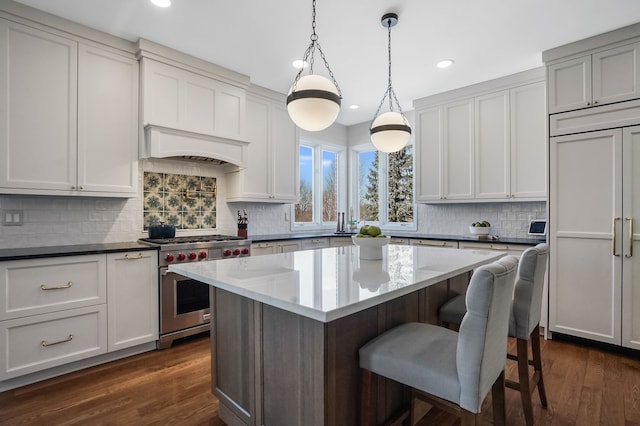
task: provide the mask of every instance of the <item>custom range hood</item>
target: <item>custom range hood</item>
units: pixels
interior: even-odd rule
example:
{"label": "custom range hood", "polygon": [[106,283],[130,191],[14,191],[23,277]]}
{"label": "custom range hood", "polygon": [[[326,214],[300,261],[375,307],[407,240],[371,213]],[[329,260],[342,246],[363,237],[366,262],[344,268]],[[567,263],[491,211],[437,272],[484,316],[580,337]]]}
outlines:
{"label": "custom range hood", "polygon": [[249,142],[246,137],[246,91],[250,83],[249,77],[204,61],[141,38],[138,42],[138,55],[141,66],[141,92],[140,113],[143,124],[140,147],[140,158],[177,158],[223,165],[230,164],[241,167],[245,166]]}
{"label": "custom range hood", "polygon": [[245,167],[248,142],[244,141],[190,132],[177,129],[166,128],[161,126],[147,125],[144,130],[144,146],[140,158],[174,158],[187,160],[208,162],[217,165],[231,164],[241,167]]}

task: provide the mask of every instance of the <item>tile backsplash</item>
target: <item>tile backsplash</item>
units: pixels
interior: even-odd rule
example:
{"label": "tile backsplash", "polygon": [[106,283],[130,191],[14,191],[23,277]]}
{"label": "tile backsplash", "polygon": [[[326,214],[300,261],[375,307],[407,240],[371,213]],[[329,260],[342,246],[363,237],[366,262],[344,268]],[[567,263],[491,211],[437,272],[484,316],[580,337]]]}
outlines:
{"label": "tile backsplash", "polygon": [[148,226],[163,223],[174,225],[178,230],[201,229],[209,229],[216,228],[217,188],[216,178],[212,177],[196,176],[169,173],[153,172],[144,172],[143,195],[143,227],[148,230]]}

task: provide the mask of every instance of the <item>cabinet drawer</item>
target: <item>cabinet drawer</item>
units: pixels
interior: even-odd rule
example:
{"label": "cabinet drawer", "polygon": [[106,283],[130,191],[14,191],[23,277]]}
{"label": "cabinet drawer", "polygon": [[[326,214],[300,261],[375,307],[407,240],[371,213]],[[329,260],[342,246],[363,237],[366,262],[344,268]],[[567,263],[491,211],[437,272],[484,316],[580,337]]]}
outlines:
{"label": "cabinet drawer", "polygon": [[525,249],[526,251],[527,246],[519,245],[513,245],[497,243],[491,243],[459,242],[459,248],[462,249],[489,250],[506,252],[504,254],[513,255],[519,258]]}
{"label": "cabinet drawer", "polygon": [[4,262],[0,262],[0,294],[4,295],[0,309],[0,320],[10,319],[99,304],[106,303],[106,255],[87,255],[54,258],[21,260]]}
{"label": "cabinet drawer", "polygon": [[2,341],[7,344],[0,352],[0,381],[101,354],[107,352],[106,305],[94,306],[0,322],[0,330]]}
{"label": "cabinet drawer", "polygon": [[322,248],[327,248],[331,245],[328,238],[313,238],[311,239],[305,239],[301,241],[300,248],[302,250]]}
{"label": "cabinet drawer", "polygon": [[454,241],[429,240],[415,239],[411,241],[410,245],[421,246],[439,247],[454,248],[458,248],[458,242]]}

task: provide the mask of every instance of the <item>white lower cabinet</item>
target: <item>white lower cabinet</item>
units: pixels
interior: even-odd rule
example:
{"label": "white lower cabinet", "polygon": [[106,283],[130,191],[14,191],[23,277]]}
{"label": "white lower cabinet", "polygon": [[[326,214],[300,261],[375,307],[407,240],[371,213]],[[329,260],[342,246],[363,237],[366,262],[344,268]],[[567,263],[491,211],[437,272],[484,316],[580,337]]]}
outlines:
{"label": "white lower cabinet", "polygon": [[6,296],[1,299],[0,320],[5,320],[106,303],[106,264],[104,255],[87,255],[85,256],[74,256],[0,262],[0,294]]}
{"label": "white lower cabinet", "polygon": [[157,251],[143,251],[27,259],[0,262],[0,334],[0,340],[4,343],[0,348],[0,388],[4,388],[3,381],[38,372],[122,349],[156,341],[158,334],[158,284]]}
{"label": "white lower cabinet", "polygon": [[456,241],[432,240],[422,239],[413,239],[410,241],[410,245],[421,246],[439,247],[452,248],[458,248],[458,242]]}
{"label": "white lower cabinet", "polygon": [[0,322],[0,330],[2,341],[6,343],[6,347],[0,352],[0,380],[8,379],[105,353],[107,352],[107,321],[106,304],[98,305],[9,320]]}
{"label": "white lower cabinet", "polygon": [[116,253],[107,254],[108,351],[113,351],[157,340],[159,329],[158,272],[158,253],[154,251],[144,251],[140,252]]}
{"label": "white lower cabinet", "polygon": [[505,255],[513,255],[519,258],[527,247],[525,246],[499,243],[470,242],[462,241],[458,243],[460,249],[472,249],[489,250],[500,251],[505,253]]}
{"label": "white lower cabinet", "polygon": [[390,242],[390,244],[397,245],[410,245],[410,239],[408,238],[391,237]]}
{"label": "white lower cabinet", "polygon": [[251,255],[253,256],[270,254],[283,253],[294,252],[300,250],[300,240],[284,240],[282,241],[264,242],[260,242],[252,244],[251,249]]}
{"label": "white lower cabinet", "polygon": [[300,250],[305,250],[322,248],[326,248],[330,247],[330,242],[329,238],[312,238],[310,239],[305,239],[301,240],[300,245]]}
{"label": "white lower cabinet", "polygon": [[348,237],[330,237],[330,246],[333,247],[340,247],[349,246],[353,245],[353,241],[351,237],[350,236]]}

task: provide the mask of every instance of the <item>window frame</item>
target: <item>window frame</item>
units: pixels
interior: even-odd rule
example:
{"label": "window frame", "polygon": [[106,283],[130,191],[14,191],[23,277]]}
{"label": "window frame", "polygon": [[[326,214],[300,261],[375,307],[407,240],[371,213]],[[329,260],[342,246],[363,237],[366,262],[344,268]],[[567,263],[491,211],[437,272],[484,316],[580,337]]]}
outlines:
{"label": "window frame", "polygon": [[[418,227],[417,210],[417,205],[415,195],[416,191],[415,180],[413,186],[413,222],[388,222],[388,203],[388,172],[389,162],[387,153],[379,152],[378,167],[378,204],[379,219],[377,222],[367,221],[368,224],[374,224],[378,226],[383,230],[394,231],[416,231]],[[359,153],[377,150],[371,142],[350,147],[350,174],[349,178],[350,182],[350,200],[354,217],[360,218],[359,204],[360,191],[359,186]],[[411,146],[413,150],[413,169],[415,172],[415,146],[412,138],[407,146]]]}
{"label": "window frame", "polygon": [[347,196],[346,188],[348,187],[347,174],[347,148],[344,146],[301,138],[298,145],[298,155],[300,155],[300,147],[307,147],[312,149],[313,163],[313,177],[312,181],[313,201],[313,222],[296,222],[295,217],[295,209],[296,203],[291,204],[291,231],[316,230],[337,230],[337,221],[325,222],[322,219],[322,187],[323,183],[322,152],[329,151],[336,154],[337,172],[337,211],[341,212],[345,212],[345,227],[348,227]]}

